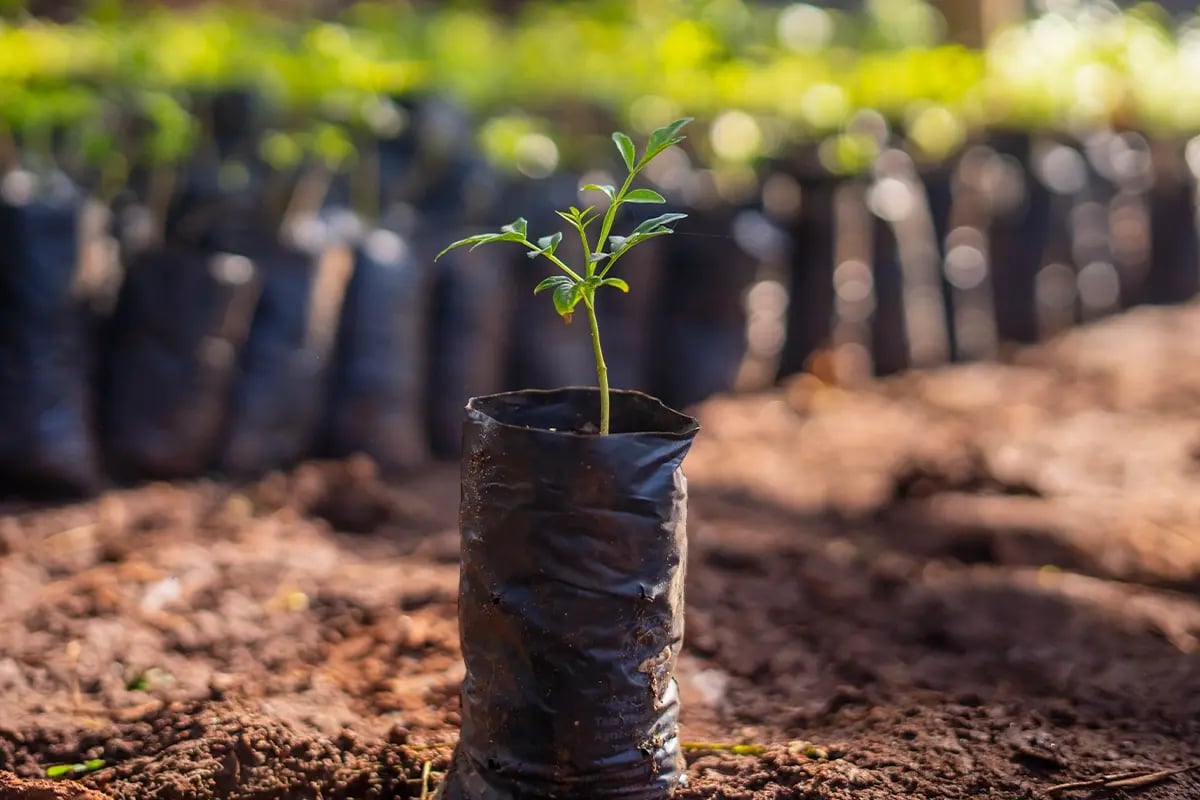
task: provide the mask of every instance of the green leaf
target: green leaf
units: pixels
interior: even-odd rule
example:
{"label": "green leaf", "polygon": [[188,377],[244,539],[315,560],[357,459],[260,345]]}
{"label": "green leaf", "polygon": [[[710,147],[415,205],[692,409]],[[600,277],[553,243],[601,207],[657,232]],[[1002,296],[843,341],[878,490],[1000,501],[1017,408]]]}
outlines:
{"label": "green leaf", "polygon": [[511,223],[502,227],[501,231],[505,233],[515,233],[520,235],[521,239],[525,238],[527,234],[527,221],[524,217],[519,217]]}
{"label": "green leaf", "polygon": [[65,764],[54,765],[47,768],[45,772],[46,776],[50,778],[61,778],[73,775],[84,774],[101,769],[107,764],[103,759],[92,759],[81,763]]}
{"label": "green leaf", "polygon": [[512,232],[508,232],[500,234],[495,234],[489,237],[487,241],[477,243],[471,247],[471,251],[483,244],[494,242],[510,241],[513,242],[521,242],[525,241],[525,237],[524,233]]}
{"label": "green leaf", "polygon": [[582,297],[582,289],[580,285],[573,282],[568,278],[568,284],[558,284],[554,290],[553,299],[556,310],[563,318],[565,322],[570,323],[573,316],[574,309]]}
{"label": "green leaf", "polygon": [[678,213],[667,213],[644,221],[635,228],[634,234],[644,234],[654,232],[660,228],[665,228],[666,225],[686,218],[688,214]]}
{"label": "green leaf", "polygon": [[662,204],[666,202],[665,198],[656,191],[649,189],[642,188],[631,191],[622,198],[624,202],[635,203],[639,203]]}
{"label": "green leaf", "polygon": [[654,230],[646,232],[635,232],[626,237],[620,236],[610,236],[609,241],[611,251],[615,257],[620,255],[629,250],[633,247],[645,241],[659,236],[671,234],[673,231],[664,227],[660,227]]}
{"label": "green leaf", "polygon": [[598,191],[607,195],[611,200],[615,200],[616,192],[616,188],[610,185],[599,185],[589,183],[582,187],[582,191]]}
{"label": "green leaf", "polygon": [[588,263],[597,263],[609,257],[610,253],[598,252],[589,257]]}
{"label": "green leaf", "polygon": [[628,293],[629,291],[629,286],[624,280],[617,278],[606,278],[599,284],[603,286],[611,286],[618,289],[623,292]]}
{"label": "green leaf", "polygon": [[[446,253],[459,247],[468,246],[472,251],[481,245],[494,242],[507,241],[521,242],[525,240],[524,233],[513,230],[506,232],[481,234],[456,241],[445,248],[435,256],[434,261],[438,261]],[[525,220],[517,220],[523,223]]]}
{"label": "green leaf", "polygon": [[562,275],[555,275],[547,278],[540,282],[534,290],[533,294],[536,295],[548,289],[555,289],[556,292],[559,286],[565,285],[569,286],[574,285],[574,281],[568,276]]}
{"label": "green leaf", "polygon": [[621,132],[613,132],[612,137],[628,169],[633,171],[636,161],[636,150],[633,142],[629,136]]}
{"label": "green leaf", "polygon": [[680,119],[654,131],[650,137],[646,152],[641,163],[647,163],[658,154],[672,145],[677,143],[686,138],[678,135],[679,131],[693,119],[689,117]]}
{"label": "green leaf", "polygon": [[563,234],[559,231],[554,234],[543,237],[538,240],[538,250],[531,251],[527,254],[530,260],[542,255],[553,255],[563,238]]}
{"label": "green leaf", "polygon": [[463,246],[471,246],[473,250],[474,247],[490,241],[494,241],[497,234],[490,233],[488,234],[482,234],[470,237],[453,242],[436,255],[434,259],[435,262],[448,252]]}

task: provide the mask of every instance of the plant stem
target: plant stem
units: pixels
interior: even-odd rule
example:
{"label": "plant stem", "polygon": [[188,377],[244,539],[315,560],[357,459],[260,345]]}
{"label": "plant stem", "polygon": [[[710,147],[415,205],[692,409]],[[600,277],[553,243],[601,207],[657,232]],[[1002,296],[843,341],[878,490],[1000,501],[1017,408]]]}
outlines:
{"label": "plant stem", "polygon": [[608,435],[610,431],[610,401],[607,369],[602,350],[598,322],[593,303],[590,299],[586,299],[585,303],[587,310],[595,356],[600,394],[600,435]]}
{"label": "plant stem", "polygon": [[[628,191],[640,169],[640,165],[630,171],[620,190],[613,199],[604,217],[596,245],[596,252],[602,252],[615,220],[615,216],[622,199]],[[597,264],[589,263],[587,269],[588,278],[594,275]]]}
{"label": "plant stem", "polygon": [[526,240],[519,242],[528,249],[534,252],[538,252],[562,270],[574,280],[582,283],[584,279],[555,256],[547,252],[543,252],[534,244]]}

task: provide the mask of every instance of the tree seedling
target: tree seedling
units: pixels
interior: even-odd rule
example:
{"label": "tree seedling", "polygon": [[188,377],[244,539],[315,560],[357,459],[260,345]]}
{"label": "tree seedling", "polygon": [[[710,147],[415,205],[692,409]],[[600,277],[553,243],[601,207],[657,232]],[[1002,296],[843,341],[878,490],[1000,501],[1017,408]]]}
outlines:
{"label": "tree seedling", "polygon": [[[621,257],[638,244],[674,232],[670,226],[688,215],[680,213],[667,213],[645,220],[624,236],[611,234],[618,209],[625,204],[662,204],[666,202],[660,194],[648,188],[632,189],[633,180],[660,153],[686,139],[678,133],[692,118],[683,118],[656,130],[651,135],[644,153],[639,160],[633,140],[624,133],[614,132],[611,136],[629,172],[622,186],[587,184],[581,190],[604,193],[610,202],[603,214],[591,206],[581,210],[573,206],[557,213],[578,233],[583,247],[584,265],[573,268],[554,254],[564,237],[562,231],[539,238],[536,243],[529,241],[526,218],[519,218],[495,232],[475,235],[452,243],[435,257],[435,261],[449,251],[465,246],[471,249],[496,242],[515,242],[530,250],[529,258],[544,257],[562,273],[547,277],[536,286],[534,293],[550,292],[556,311],[569,323],[577,306],[582,302],[587,314],[594,352],[600,393],[600,435],[607,435],[610,430],[610,398],[607,369],[603,354],[596,312],[596,290],[605,286],[628,292],[629,287],[625,280],[608,275]],[[595,241],[590,238],[588,229],[598,219],[602,220]]]}

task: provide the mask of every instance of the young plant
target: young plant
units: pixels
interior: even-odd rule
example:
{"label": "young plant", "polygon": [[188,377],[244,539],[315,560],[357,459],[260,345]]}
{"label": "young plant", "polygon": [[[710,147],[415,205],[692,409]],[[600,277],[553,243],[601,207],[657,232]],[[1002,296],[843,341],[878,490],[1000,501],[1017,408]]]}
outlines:
{"label": "young plant", "polygon": [[106,761],[102,759],[91,759],[86,761],[77,763],[52,765],[46,768],[45,773],[48,778],[56,779],[67,778],[87,774],[102,769],[106,766]]}
{"label": "young plant", "polygon": [[[651,135],[644,153],[639,160],[633,141],[625,133],[613,132],[612,138],[627,168],[627,176],[622,186],[586,184],[582,190],[602,192],[610,200],[607,210],[602,214],[591,206],[581,210],[573,206],[556,213],[578,232],[583,248],[584,265],[573,268],[554,254],[563,239],[562,231],[539,238],[535,244],[527,238],[527,219],[519,218],[495,232],[476,235],[452,243],[435,257],[435,261],[449,251],[466,245],[472,250],[482,245],[497,242],[515,242],[530,250],[529,258],[544,257],[562,273],[547,277],[536,286],[534,294],[550,291],[556,311],[570,324],[577,306],[582,302],[587,314],[594,352],[600,393],[600,435],[607,435],[610,430],[610,398],[607,367],[604,359],[596,311],[596,290],[605,286],[628,292],[630,287],[623,279],[608,276],[618,261],[635,246],[656,237],[674,233],[670,226],[688,215],[680,213],[667,213],[645,220],[624,236],[611,234],[618,208],[625,204],[661,204],[667,201],[652,189],[630,188],[638,174],[660,153],[686,139],[678,133],[692,118],[684,118],[656,130]],[[590,238],[588,228],[601,218],[599,230],[594,240]]]}

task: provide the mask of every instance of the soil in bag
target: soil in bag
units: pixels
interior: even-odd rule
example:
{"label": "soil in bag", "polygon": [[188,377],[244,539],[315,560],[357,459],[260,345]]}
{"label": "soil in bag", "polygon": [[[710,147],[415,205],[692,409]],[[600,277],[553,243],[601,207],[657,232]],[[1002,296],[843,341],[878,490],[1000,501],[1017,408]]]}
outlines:
{"label": "soil in bag", "polygon": [[370,456],[384,471],[406,469],[422,463],[429,453],[424,421],[429,271],[425,263],[415,259],[406,242],[394,232],[380,229],[369,233],[355,250],[353,275],[347,288],[337,340],[322,450],[335,458],[360,453]]}
{"label": "soil in bag", "polygon": [[462,543],[459,618],[466,672],[462,693],[462,733],[442,791],[446,800],[531,800],[542,798],[657,800],[667,797],[680,778],[684,764],[677,736],[678,695],[673,673],[682,642],[686,559],[686,482],[680,468],[699,425],[643,393],[614,392],[611,436],[579,434],[597,424],[599,395],[593,388],[518,392],[471,400],[463,430],[461,529]]}
{"label": "soil in bag", "polygon": [[249,329],[260,289],[253,264],[242,256],[208,253],[177,246],[145,253],[130,267],[112,323],[100,410],[105,457],[114,473],[125,478],[180,478],[203,473],[216,453],[239,355]]}
{"label": "soil in bag", "polygon": [[0,178],[0,410],[0,487],[52,493],[82,493],[97,487],[99,476],[90,410],[87,292],[78,245],[81,197],[71,182],[62,175],[40,177],[17,169]]}

